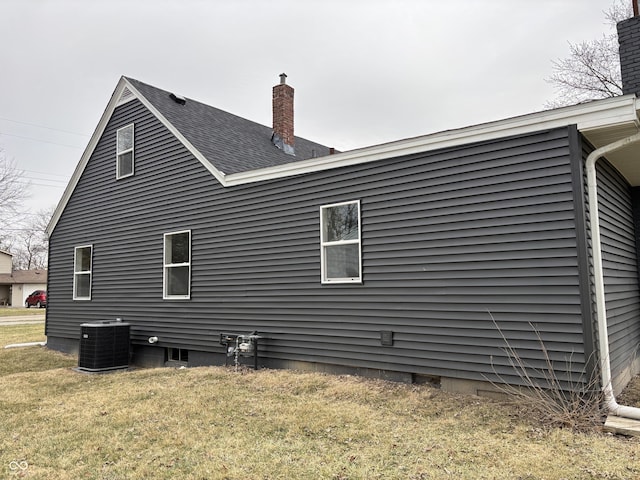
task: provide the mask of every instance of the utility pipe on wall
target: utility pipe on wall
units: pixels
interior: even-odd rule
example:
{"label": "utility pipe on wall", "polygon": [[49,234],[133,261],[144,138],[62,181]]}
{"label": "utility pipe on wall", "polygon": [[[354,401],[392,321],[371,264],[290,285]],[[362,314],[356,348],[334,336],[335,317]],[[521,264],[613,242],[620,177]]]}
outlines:
{"label": "utility pipe on wall", "polygon": [[596,170],[596,162],[605,155],[629,145],[640,142],[640,132],[633,135],[594,150],[587,158],[586,163],[589,213],[591,222],[590,228],[591,234],[596,304],[596,314],[598,327],[597,331],[600,357],[601,379],[607,408],[610,413],[622,417],[640,420],[640,408],[620,405],[616,402],[612,384],[607,320],[604,283],[604,275],[601,249]]}

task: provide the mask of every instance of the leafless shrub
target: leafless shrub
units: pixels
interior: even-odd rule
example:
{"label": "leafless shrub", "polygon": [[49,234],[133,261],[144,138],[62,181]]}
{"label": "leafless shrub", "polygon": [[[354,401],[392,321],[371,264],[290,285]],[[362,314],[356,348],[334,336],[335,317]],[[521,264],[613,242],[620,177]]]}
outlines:
{"label": "leafless shrub", "polygon": [[544,359],[544,367],[537,368],[529,364],[511,344],[490,313],[493,322],[505,345],[503,349],[513,372],[520,380],[520,386],[509,383],[497,370],[492,358],[492,369],[497,381],[487,379],[495,388],[526,409],[528,415],[547,427],[567,428],[578,431],[589,430],[601,425],[605,417],[604,396],[600,389],[598,376],[587,373],[585,366],[577,375],[574,371],[571,354],[562,367],[558,369],[544,343],[539,331],[530,323],[529,324],[535,334]]}

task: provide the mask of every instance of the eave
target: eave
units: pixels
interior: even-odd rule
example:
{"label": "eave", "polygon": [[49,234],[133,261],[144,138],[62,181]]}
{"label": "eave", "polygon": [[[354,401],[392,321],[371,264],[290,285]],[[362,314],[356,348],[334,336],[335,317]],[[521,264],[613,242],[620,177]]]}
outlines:
{"label": "eave", "polygon": [[[497,121],[421,136],[277,166],[227,175],[217,169],[186,139],[182,133],[163,116],[126,78],[122,76],[88,144],[53,215],[46,232],[51,235],[116,107],[126,101],[137,99],[165,125],[217,180],[224,188],[257,182],[277,179],[416,154],[473,143],[526,134],[538,131],[576,125],[578,129],[596,148],[637,132],[639,126],[636,97],[632,95],[621,96],[558,109],[544,111]],[[616,153],[610,160],[616,166],[632,185],[640,185],[640,169],[634,161],[634,149],[630,148]]]}
{"label": "eave", "polygon": [[[224,186],[231,186],[286,177],[409,155],[467,144],[526,134],[544,130],[565,127],[574,124],[596,148],[605,143],[622,138],[631,132],[635,133],[639,126],[635,95],[626,95],[573,106],[540,112],[458,129],[450,130],[345,152],[329,156],[273,167],[234,174],[226,176]],[[631,177],[635,179],[635,172],[628,171]]]}

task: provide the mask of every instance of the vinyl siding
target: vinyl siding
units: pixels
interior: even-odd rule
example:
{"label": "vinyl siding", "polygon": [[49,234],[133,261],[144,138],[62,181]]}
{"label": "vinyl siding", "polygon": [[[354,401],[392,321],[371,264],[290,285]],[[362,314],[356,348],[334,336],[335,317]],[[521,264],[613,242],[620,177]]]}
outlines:
{"label": "vinyl siding", "polygon": [[605,160],[600,160],[597,165],[599,216],[600,220],[607,318],[609,336],[611,369],[613,378],[617,377],[629,364],[636,354],[640,338],[640,292],[638,284],[638,266],[636,258],[636,247],[631,190],[625,179]]}
{"label": "vinyl siding", "polygon": [[[516,383],[502,349],[503,341],[492,321],[493,316],[512,345],[531,365],[544,366],[533,326],[538,330],[553,360],[563,362],[571,355],[571,372],[578,374],[584,363],[582,319],[568,129],[561,129],[425,154],[224,189],[136,100],[117,108],[51,237],[47,335],[62,338],[78,338],[80,322],[121,318],[131,323],[134,343],[143,344],[150,335],[159,336],[159,345],[219,353],[218,333],[259,331],[265,338],[260,351],[266,360],[312,362],[481,380],[492,376],[493,368]],[[360,199],[363,284],[322,285],[320,277],[319,206]],[[162,301],[163,233],[188,229],[192,232],[191,301]],[[92,301],[72,302],[73,247],[88,244],[94,244]],[[135,176],[115,181],[115,130],[134,121],[135,125]],[[394,331],[394,345],[380,346],[380,330]]]}

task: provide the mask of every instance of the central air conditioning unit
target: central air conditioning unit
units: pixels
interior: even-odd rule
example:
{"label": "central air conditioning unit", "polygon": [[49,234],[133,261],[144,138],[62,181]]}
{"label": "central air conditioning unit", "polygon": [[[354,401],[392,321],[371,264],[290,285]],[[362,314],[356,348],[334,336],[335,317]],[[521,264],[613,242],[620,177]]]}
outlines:
{"label": "central air conditioning unit", "polygon": [[130,324],[119,321],[106,321],[108,322],[85,323],[80,325],[81,332],[78,369],[83,371],[96,372],[128,368],[129,362]]}

